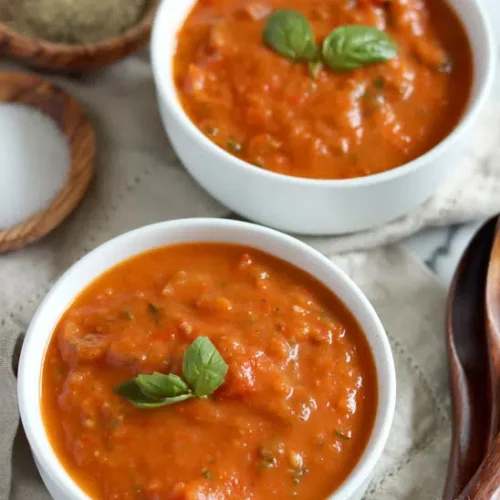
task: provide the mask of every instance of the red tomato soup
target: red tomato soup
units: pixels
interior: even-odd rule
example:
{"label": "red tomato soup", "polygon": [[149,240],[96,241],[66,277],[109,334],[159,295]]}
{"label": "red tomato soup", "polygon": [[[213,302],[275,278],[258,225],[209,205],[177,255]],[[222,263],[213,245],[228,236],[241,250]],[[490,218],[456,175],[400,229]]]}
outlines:
{"label": "red tomato soup", "polygon": [[[180,101],[194,124],[217,145],[243,160],[262,168],[292,176],[322,179],[345,179],[375,174],[397,167],[426,153],[446,137],[458,123],[467,104],[472,83],[472,56],[465,30],[445,0],[199,0],[178,35],[178,46],[174,61],[174,75]],[[309,67],[307,62],[290,60],[267,46],[262,35],[269,16],[280,9],[291,9],[303,15],[310,22],[318,48],[332,30],[341,26],[360,25],[375,27],[390,36],[397,46],[397,55],[391,59],[352,70],[336,71],[324,64]]]}
{"label": "red tomato soup", "polygon": [[[94,499],[201,500],[292,498],[317,500],[326,498],[345,480],[362,455],[372,432],[378,403],[376,370],[369,346],[357,322],[336,296],[311,276],[285,262],[251,248],[224,244],[180,244],[152,251],[130,259],[101,276],[79,296],[60,321],[50,342],[43,366],[42,407],[45,428],[57,456],[72,478]],[[116,392],[117,386],[141,374],[163,373],[183,376],[183,358],[189,346],[199,337],[209,338],[229,368],[221,386],[207,397],[196,397],[157,408],[138,408]]]}

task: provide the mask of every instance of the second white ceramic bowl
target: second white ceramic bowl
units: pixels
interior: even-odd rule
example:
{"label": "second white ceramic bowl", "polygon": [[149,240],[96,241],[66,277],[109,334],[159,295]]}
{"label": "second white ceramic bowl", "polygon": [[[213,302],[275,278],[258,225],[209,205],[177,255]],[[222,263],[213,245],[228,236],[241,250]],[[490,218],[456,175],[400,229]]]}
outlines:
{"label": "second white ceramic bowl", "polygon": [[474,78],[471,98],[461,122],[449,136],[428,153],[405,165],[383,173],[361,178],[342,180],[316,180],[291,177],[258,168],[233,156],[213,143],[190,121],[179,102],[173,78],[172,65],[177,43],[177,34],[197,0],[164,0],[158,11],[153,30],[152,43],[152,59],[161,115],[170,139],[179,157],[194,179],[213,196],[233,211],[251,220],[286,231],[305,234],[341,234],[372,228],[402,216],[432,196],[446,179],[456,172],[455,155],[460,154],[460,146],[473,126],[492,84],[495,60],[492,33],[479,0],[448,0],[464,24],[471,43],[474,63]]}
{"label": "second white ceramic bowl", "polygon": [[291,237],[269,229],[246,223],[213,219],[188,219],[151,225],[120,236],[97,248],[69,269],[55,285],[40,306],[31,323],[24,342],[19,367],[18,385],[19,403],[23,425],[38,468],[48,489],[55,500],[90,500],[66,472],[53,451],[43,424],[40,405],[41,375],[46,350],[55,328],[63,314],[79,294],[93,281],[112,267],[126,259],[151,249],[177,243],[194,242],[221,242],[247,245],[261,250],[285,260],[311,274],[321,281],[340,298],[356,318],[364,332],[372,351],[377,373],[379,399],[374,429],[361,459],[341,487],[332,494],[329,500],[360,500],[365,490],[386,442],[392,422],[396,396],[396,383],[395,370],[390,346],[384,330],[372,306],[353,282],[329,260],[310,247]]}

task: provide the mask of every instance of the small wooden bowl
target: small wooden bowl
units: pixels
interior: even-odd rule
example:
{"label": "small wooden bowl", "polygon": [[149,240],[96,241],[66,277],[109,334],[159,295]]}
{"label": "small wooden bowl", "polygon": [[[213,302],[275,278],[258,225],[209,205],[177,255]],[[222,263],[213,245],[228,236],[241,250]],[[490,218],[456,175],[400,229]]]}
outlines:
{"label": "small wooden bowl", "polygon": [[150,0],[144,15],[137,24],[121,35],[93,44],[73,44],[55,43],[40,39],[31,38],[20,33],[0,21],[0,54],[16,60],[20,60],[33,67],[62,72],[82,72],[99,68],[108,65],[121,59],[142,47],[149,39],[155,12],[160,0]]}
{"label": "small wooden bowl", "polygon": [[92,178],[95,153],[95,135],[92,127],[85,113],[78,102],[63,90],[51,82],[29,74],[9,72],[0,73],[0,103],[17,103],[34,108],[53,119],[69,142],[71,163],[68,167],[69,171],[67,184],[52,201],[48,206],[27,220],[7,230],[0,230],[0,253],[21,248],[43,237],[62,222],[80,202]]}

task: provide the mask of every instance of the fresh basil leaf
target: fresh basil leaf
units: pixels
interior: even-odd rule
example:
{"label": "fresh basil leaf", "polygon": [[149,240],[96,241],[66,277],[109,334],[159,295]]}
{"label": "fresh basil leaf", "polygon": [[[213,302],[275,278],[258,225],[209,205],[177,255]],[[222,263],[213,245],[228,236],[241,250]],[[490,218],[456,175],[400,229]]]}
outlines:
{"label": "fresh basil leaf", "polygon": [[137,384],[135,378],[122,383],[114,388],[114,392],[119,395],[130,401],[134,400],[146,402],[154,400],[149,396],[145,395]]}
{"label": "fresh basil leaf", "polygon": [[228,370],[228,366],[212,342],[206,337],[198,337],[189,347],[184,354],[183,365],[183,376],[197,397],[201,397],[209,395],[222,385]]}
{"label": "fresh basil leaf", "polygon": [[346,25],[333,30],[324,41],[322,50],[324,62],[334,70],[350,70],[359,68],[374,63],[387,61],[397,55],[397,45],[388,34],[374,27],[357,25]]}
{"label": "fresh basil leaf", "polygon": [[294,60],[311,60],[316,58],[318,54],[318,49],[315,43],[313,30],[308,20],[301,13],[291,10],[283,9],[276,11],[268,17],[263,33],[263,37],[265,42],[269,47],[285,57]]}
{"label": "fresh basil leaf", "polygon": [[190,393],[190,389],[183,379],[174,374],[164,374],[156,372],[151,375],[141,374],[136,377],[136,382],[140,389],[145,395],[157,398],[175,397],[181,395]]}
{"label": "fresh basil leaf", "polygon": [[194,397],[190,392],[189,394],[180,395],[175,397],[168,397],[154,402],[146,401],[129,400],[133,405],[139,408],[146,409],[152,409],[166,406],[182,402]]}
{"label": "fresh basil leaf", "polygon": [[114,392],[126,399],[135,406],[139,408],[150,409],[165,406],[184,401],[194,396],[190,393],[172,397],[156,398],[145,394],[141,389],[136,379],[132,379],[121,384],[114,389]]}

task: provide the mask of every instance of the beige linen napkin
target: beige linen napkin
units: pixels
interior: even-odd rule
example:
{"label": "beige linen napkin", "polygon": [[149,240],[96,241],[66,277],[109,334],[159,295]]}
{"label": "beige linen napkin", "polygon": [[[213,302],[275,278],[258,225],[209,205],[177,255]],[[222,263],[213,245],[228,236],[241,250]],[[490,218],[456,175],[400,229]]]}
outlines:
{"label": "beige linen napkin", "polygon": [[[149,64],[145,58],[135,57],[99,73],[80,77],[55,79],[82,102],[95,125],[98,141],[98,153],[95,182],[79,209],[60,227],[39,243],[23,250],[0,257],[0,476],[0,499],[21,500],[48,498],[33,466],[22,430],[18,432],[18,414],[12,365],[21,342],[21,337],[43,295],[64,270],[90,249],[116,235],[136,227],[157,221],[185,217],[228,217],[229,212],[197,186],[175,158],[160,123]],[[391,437],[367,498],[372,499],[433,499],[439,497],[444,477],[450,427],[442,323],[445,292],[426,271],[401,248],[393,247],[368,253],[350,253],[336,258],[368,295],[382,317],[392,342],[398,373],[398,407]],[[500,170],[490,145],[497,140],[498,122],[492,107],[486,113],[482,124],[463,157],[465,167],[462,173],[432,201],[404,219],[367,234],[336,238],[316,238],[308,240],[329,255],[340,249],[362,248],[395,240],[427,224],[448,223],[487,215],[500,210]]]}

